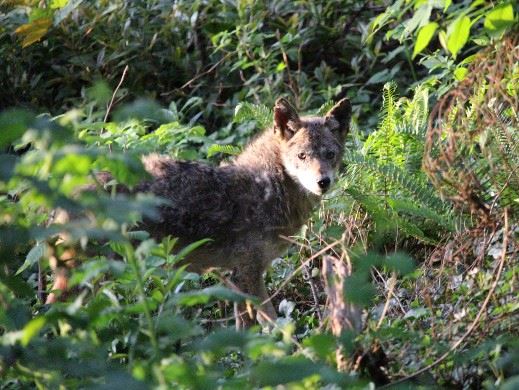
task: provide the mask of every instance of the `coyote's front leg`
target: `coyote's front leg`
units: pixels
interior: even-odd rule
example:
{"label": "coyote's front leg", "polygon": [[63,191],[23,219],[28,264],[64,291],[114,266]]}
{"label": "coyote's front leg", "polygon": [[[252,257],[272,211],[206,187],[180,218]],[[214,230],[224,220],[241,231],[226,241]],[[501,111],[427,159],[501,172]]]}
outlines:
{"label": "coyote's front leg", "polygon": [[260,298],[261,306],[256,310],[249,307],[244,303],[235,304],[234,308],[236,321],[236,328],[241,329],[249,327],[255,324],[256,319],[261,323],[276,319],[277,315],[274,307],[268,296],[263,278],[263,261],[258,261],[251,264],[241,265],[235,268],[234,282],[241,292]]}

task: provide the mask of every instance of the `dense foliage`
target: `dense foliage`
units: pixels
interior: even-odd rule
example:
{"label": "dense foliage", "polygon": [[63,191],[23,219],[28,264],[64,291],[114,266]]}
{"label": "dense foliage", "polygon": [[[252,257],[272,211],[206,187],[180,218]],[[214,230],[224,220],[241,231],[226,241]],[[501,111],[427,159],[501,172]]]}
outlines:
{"label": "dense foliage", "polygon": [[[349,1],[151,0],[147,1],[9,0],[0,3],[0,293],[0,388],[275,388],[369,388],[374,385],[508,389],[519,386],[519,255],[518,240],[519,180],[519,57],[518,6],[513,1]],[[266,276],[270,295],[281,317],[269,327],[235,331],[231,304],[251,298],[229,288],[225,272],[197,275],[175,265],[201,242],[181,249],[173,236],[158,243],[132,226],[144,216],[152,216],[161,200],[144,194],[84,193],[77,189],[95,181],[95,171],[112,171],[116,182],[132,186],[145,176],[139,156],[153,152],[215,164],[236,154],[252,136],[272,123],[272,105],[278,96],[288,96],[301,111],[321,114],[344,95],[352,101],[354,116],[339,181],[293,242],[288,254],[276,260]],[[50,261],[70,245],[82,248],[83,257],[71,274],[72,294],[64,301],[45,306],[41,299],[51,289]],[[335,261],[353,271],[343,277],[324,272]],[[58,208],[78,216],[62,225],[53,220]],[[339,321],[336,310],[341,304],[348,321]],[[68,238],[66,244],[55,245],[59,234]]]}

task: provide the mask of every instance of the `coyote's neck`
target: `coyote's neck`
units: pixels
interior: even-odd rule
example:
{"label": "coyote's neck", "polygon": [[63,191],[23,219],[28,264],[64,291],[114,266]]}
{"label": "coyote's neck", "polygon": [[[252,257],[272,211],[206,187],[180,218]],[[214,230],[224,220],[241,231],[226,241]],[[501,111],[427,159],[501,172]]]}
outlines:
{"label": "coyote's neck", "polygon": [[[285,217],[287,222],[292,228],[301,226],[309,217],[312,209],[319,201],[319,197],[310,193],[292,179],[287,173],[284,168],[278,136],[271,130],[266,130],[265,132],[249,144],[245,149],[235,160],[233,165],[243,168],[255,175],[269,178],[276,187],[280,187],[281,191],[277,195],[278,197],[275,208],[274,213],[281,212]],[[283,211],[277,209],[282,204]]]}
{"label": "coyote's neck", "polygon": [[284,171],[280,152],[279,141],[273,130],[267,130],[246,146],[245,150],[234,160],[234,165],[249,168],[254,170],[258,169],[266,171],[270,174],[277,174],[282,175]]}

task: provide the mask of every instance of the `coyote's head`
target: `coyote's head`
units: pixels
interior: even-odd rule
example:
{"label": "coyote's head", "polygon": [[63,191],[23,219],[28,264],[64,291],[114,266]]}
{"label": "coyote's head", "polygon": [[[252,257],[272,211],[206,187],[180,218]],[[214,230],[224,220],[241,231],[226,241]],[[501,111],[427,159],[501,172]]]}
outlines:
{"label": "coyote's head", "polygon": [[348,99],[342,99],[323,117],[300,117],[295,110],[285,99],[281,98],[276,101],[274,109],[274,129],[281,139],[281,156],[285,170],[294,180],[311,193],[318,195],[324,194],[334,182],[336,171],[342,159],[344,139],[348,131],[351,114],[351,106]]}

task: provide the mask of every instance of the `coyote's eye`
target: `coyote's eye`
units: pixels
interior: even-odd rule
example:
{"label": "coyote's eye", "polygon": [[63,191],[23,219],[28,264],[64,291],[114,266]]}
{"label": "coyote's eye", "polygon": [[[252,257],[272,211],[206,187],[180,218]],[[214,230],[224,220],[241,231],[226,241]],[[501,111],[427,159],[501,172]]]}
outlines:
{"label": "coyote's eye", "polygon": [[298,158],[301,160],[305,160],[306,158],[306,154],[303,152],[302,152],[298,154]]}
{"label": "coyote's eye", "polygon": [[335,158],[335,152],[331,151],[327,151],[325,154],[325,158],[331,160]]}

